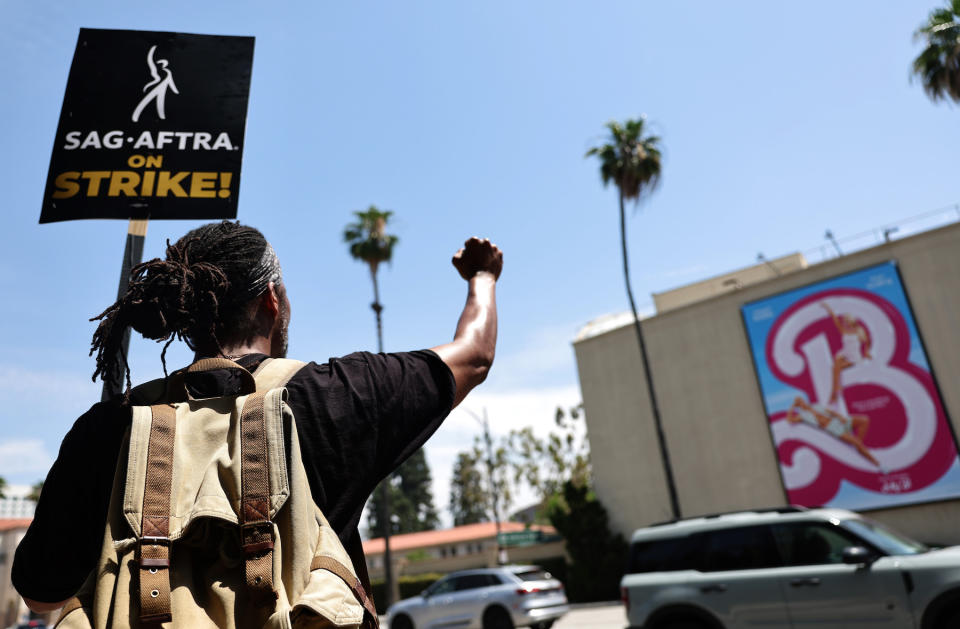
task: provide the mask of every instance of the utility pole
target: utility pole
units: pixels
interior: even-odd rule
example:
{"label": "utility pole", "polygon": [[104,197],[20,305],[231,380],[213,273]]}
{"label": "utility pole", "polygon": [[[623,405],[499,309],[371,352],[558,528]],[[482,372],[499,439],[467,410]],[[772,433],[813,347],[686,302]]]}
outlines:
{"label": "utility pole", "polygon": [[487,458],[486,462],[492,507],[496,530],[497,558],[498,564],[502,565],[506,563],[505,549],[501,546],[501,526],[498,503],[499,504],[497,488],[495,481],[492,439],[489,429],[489,425],[486,406],[483,410],[483,417],[481,418],[472,411],[464,407],[464,410],[468,412],[473,418],[481,424],[484,432],[484,441],[487,453]]}

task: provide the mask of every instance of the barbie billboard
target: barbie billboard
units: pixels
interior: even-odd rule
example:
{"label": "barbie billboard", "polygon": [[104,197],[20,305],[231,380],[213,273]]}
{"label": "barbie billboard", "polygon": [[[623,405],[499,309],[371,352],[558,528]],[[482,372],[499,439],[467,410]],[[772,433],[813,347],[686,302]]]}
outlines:
{"label": "barbie billboard", "polygon": [[789,503],[864,509],[960,497],[960,465],[956,443],[895,263],[888,262],[744,305],[742,312]]}

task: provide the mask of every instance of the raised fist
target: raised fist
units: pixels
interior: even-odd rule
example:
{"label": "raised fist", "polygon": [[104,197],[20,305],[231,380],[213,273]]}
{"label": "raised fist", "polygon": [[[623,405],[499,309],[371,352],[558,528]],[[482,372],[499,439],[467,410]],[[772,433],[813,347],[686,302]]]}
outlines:
{"label": "raised fist", "polygon": [[488,239],[482,239],[474,237],[466,241],[463,247],[452,257],[452,263],[464,279],[469,280],[479,272],[485,271],[491,273],[495,279],[499,278],[503,264],[503,255],[499,248]]}

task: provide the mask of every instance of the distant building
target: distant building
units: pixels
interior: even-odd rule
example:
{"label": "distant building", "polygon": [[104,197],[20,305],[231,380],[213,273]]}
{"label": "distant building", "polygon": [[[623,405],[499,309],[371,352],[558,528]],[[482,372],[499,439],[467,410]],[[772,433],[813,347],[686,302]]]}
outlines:
{"label": "distant building", "polygon": [[[491,567],[498,565],[497,548],[497,525],[491,521],[446,529],[390,536],[390,547],[395,576],[450,572],[465,569]],[[500,522],[500,530],[507,561],[511,563],[535,563],[539,560],[564,557],[563,542],[552,527],[539,525],[526,526],[517,522]],[[363,543],[371,579],[382,579],[384,575],[384,538],[374,538]]]}
{"label": "distant building", "polygon": [[7,627],[15,624],[28,616],[29,611],[21,598],[12,585],[11,574],[13,559],[16,548],[28,528],[32,518],[0,518],[0,627]]}
{"label": "distant building", "polygon": [[23,518],[32,519],[36,508],[36,502],[24,497],[9,497],[0,499],[0,519]]}
{"label": "distant building", "polygon": [[[641,323],[682,516],[785,505],[793,498],[825,496],[852,507],[924,541],[960,545],[960,468],[955,435],[960,432],[960,224],[955,223],[811,264],[800,253],[772,260],[654,296],[658,312]],[[670,502],[632,315],[609,315],[583,326],[574,343],[592,457],[594,490],[609,512],[612,528],[626,535],[636,528],[671,518]],[[798,397],[814,410],[789,412]],[[866,454],[854,448],[851,435],[861,437]],[[862,285],[851,287],[845,278],[861,278]],[[854,424],[855,416],[867,418],[868,424]],[[827,315],[828,301],[839,316]],[[903,297],[886,299],[897,288]]]}

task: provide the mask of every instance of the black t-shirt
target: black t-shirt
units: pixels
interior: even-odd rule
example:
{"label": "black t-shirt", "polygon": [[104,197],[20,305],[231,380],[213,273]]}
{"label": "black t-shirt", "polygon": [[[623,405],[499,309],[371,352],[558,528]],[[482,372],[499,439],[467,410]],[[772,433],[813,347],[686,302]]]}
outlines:
{"label": "black t-shirt", "polygon": [[[300,447],[313,498],[342,540],[357,568],[365,576],[362,548],[357,530],[364,504],[377,484],[426,441],[451,410],[455,391],[454,377],[445,363],[431,350],[384,354],[356,353],[321,364],[309,363],[287,382],[288,402],[295,416]],[[16,552],[12,573],[13,583],[23,597],[53,603],[73,596],[94,567],[99,556],[114,475],[123,437],[130,423],[130,408],[116,400],[97,404],[79,418],[64,439],[57,458],[46,479],[33,521]],[[239,380],[234,369],[206,373],[186,382],[197,398],[236,394]],[[237,362],[252,372],[266,356],[257,353],[240,358]]]}

